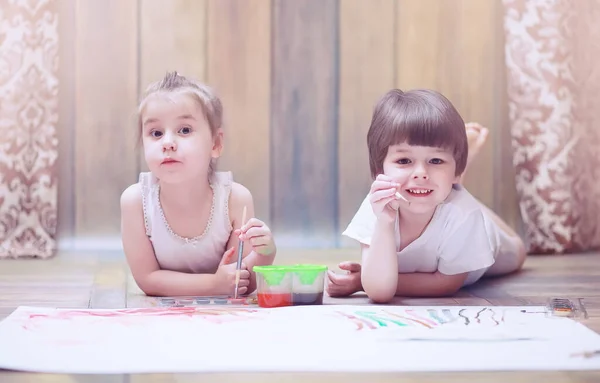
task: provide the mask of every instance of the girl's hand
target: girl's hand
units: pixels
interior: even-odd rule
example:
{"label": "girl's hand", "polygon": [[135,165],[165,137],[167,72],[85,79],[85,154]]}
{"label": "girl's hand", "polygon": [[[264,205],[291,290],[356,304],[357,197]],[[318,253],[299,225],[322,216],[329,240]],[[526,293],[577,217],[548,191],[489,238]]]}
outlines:
{"label": "girl's hand", "polygon": [[[235,248],[232,247],[225,252],[215,274],[217,290],[228,295],[233,295],[235,290],[237,260],[234,254]],[[250,282],[250,274],[245,264],[242,262],[241,266],[240,277],[238,288],[238,294],[242,295],[246,293]]]}
{"label": "girl's hand", "polygon": [[391,177],[381,174],[380,174],[372,184],[369,197],[373,211],[379,221],[380,220],[390,223],[395,221],[399,204],[397,195],[396,197],[397,188],[401,185],[393,181]]}
{"label": "girl's hand", "polygon": [[327,274],[326,289],[329,296],[334,297],[342,297],[351,295],[356,292],[362,291],[361,276],[361,266],[359,263],[351,262],[344,262],[339,264],[339,268],[348,272],[345,274],[337,274],[330,270]]}
{"label": "girl's hand", "polygon": [[260,220],[256,218],[252,218],[239,229],[234,232],[238,235],[240,239],[245,242],[249,242],[255,252],[262,255],[267,256],[271,255],[275,253],[275,245],[272,234],[268,226]]}

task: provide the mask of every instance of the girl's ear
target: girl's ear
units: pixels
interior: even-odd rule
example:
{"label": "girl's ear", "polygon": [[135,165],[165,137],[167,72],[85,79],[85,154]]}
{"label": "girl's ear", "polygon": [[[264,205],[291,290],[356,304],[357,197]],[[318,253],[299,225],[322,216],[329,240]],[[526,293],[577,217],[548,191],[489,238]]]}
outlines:
{"label": "girl's ear", "polygon": [[216,159],[217,158],[219,158],[222,152],[223,148],[223,132],[220,128],[215,134],[213,140],[213,147],[211,152],[211,156]]}

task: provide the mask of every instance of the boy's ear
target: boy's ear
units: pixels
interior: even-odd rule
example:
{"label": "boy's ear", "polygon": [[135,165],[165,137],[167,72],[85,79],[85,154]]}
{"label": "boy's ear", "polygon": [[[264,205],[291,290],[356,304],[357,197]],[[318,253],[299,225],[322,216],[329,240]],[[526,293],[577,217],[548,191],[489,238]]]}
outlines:
{"label": "boy's ear", "polygon": [[223,132],[220,128],[215,134],[213,140],[213,146],[211,154],[214,159],[219,158],[222,152],[223,148],[223,141],[224,143],[223,136],[224,136]]}

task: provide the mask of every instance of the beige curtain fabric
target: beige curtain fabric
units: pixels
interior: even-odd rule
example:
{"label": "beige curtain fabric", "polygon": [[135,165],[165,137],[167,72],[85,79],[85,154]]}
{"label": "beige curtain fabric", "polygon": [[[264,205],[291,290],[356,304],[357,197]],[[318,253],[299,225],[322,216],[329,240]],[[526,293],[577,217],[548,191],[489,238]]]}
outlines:
{"label": "beige curtain fabric", "polygon": [[560,0],[550,1],[528,0],[504,0],[504,24],[506,36],[506,62],[508,73],[508,90],[510,119],[521,212],[525,223],[530,253],[556,253],[592,250],[600,246],[600,64],[600,0]]}
{"label": "beige curtain fabric", "polygon": [[55,254],[56,246],[55,236],[57,211],[57,161],[58,80],[57,76],[58,54],[58,24],[57,5],[55,1],[0,0],[0,258],[33,257],[47,258]]}

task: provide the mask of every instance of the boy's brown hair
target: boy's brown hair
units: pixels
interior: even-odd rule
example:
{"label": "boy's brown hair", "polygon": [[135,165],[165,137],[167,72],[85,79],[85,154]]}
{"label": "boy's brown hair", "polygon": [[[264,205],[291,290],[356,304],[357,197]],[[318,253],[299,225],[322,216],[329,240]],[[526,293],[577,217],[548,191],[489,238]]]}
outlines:
{"label": "boy's brown hair", "polygon": [[375,106],[370,127],[367,136],[371,176],[375,179],[377,175],[383,173],[383,162],[390,146],[405,142],[411,145],[438,147],[444,148],[451,151],[456,162],[456,176],[461,175],[465,169],[468,153],[468,145],[464,121],[456,109],[448,99],[436,91],[424,89],[417,89],[405,92],[398,89],[393,89],[386,93]]}

